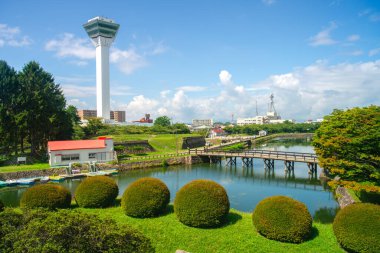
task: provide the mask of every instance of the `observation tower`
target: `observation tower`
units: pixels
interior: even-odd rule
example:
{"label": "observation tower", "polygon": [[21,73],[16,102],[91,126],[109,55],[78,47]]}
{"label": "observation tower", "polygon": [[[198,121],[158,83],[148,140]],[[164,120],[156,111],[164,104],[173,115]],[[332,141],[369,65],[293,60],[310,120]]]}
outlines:
{"label": "observation tower", "polygon": [[110,92],[109,57],[109,49],[116,36],[118,30],[120,25],[115,23],[113,20],[101,17],[96,17],[91,19],[85,24],[83,26],[96,48],[96,72],[97,116],[102,118],[106,121],[110,121]]}

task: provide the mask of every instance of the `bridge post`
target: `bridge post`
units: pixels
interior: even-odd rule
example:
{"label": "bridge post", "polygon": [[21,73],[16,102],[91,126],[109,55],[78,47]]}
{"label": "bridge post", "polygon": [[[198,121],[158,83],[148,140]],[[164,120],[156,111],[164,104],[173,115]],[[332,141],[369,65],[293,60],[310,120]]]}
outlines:
{"label": "bridge post", "polygon": [[313,177],[315,176],[316,178],[317,172],[317,163],[307,163],[307,165],[309,169],[308,173]]}
{"label": "bridge post", "polygon": [[284,160],[285,169],[284,167],[285,173],[287,173],[289,171],[293,171],[294,173],[294,161],[290,161]]}
{"label": "bridge post", "polygon": [[263,159],[264,162],[264,166],[265,170],[274,170],[274,160],[272,159]]}

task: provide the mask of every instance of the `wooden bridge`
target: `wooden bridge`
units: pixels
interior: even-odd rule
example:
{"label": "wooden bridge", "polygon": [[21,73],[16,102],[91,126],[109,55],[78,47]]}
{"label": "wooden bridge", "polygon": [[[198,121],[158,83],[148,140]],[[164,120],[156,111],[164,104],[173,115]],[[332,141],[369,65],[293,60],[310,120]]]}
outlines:
{"label": "wooden bridge", "polygon": [[307,163],[309,170],[309,174],[317,174],[317,168],[318,160],[316,155],[311,153],[289,152],[280,151],[260,150],[231,151],[214,150],[206,149],[201,150],[195,149],[189,151],[190,154],[200,156],[209,157],[210,163],[215,162],[221,162],[222,157],[227,160],[227,165],[236,165],[236,158],[242,158],[243,165],[248,166],[253,166],[253,159],[257,158],[259,159],[263,159],[264,163],[265,169],[272,170],[274,169],[274,161],[279,160],[284,162],[285,172],[294,171],[294,163],[296,162]]}

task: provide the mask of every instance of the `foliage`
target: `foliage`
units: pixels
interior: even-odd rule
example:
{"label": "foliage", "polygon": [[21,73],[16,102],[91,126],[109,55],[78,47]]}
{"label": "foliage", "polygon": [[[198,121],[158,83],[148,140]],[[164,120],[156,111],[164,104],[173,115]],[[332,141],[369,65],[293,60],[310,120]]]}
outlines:
{"label": "foliage", "polygon": [[364,191],[370,193],[375,193],[380,194],[380,186],[376,186],[374,182],[370,183],[360,183],[352,181],[338,180],[332,180],[328,182],[328,185],[334,189],[335,189],[339,186],[342,186],[346,188],[351,189],[355,191]]}
{"label": "foliage", "polygon": [[0,215],[0,252],[7,252],[6,249],[10,246],[12,245],[14,239],[16,239],[14,235],[22,225],[23,223],[23,216],[21,213],[17,212],[12,209],[7,209],[4,210],[6,211],[1,212]]}
{"label": "foliage", "polygon": [[0,61],[0,134],[2,137],[0,141],[4,153],[9,154],[13,152],[17,154],[20,150],[24,154],[24,142],[29,142],[32,156],[38,156],[46,154],[47,140],[70,139],[73,132],[73,125],[66,107],[66,102],[62,91],[50,73],[46,72],[38,63],[32,61],[25,65],[22,70],[18,73],[8,66],[5,61]]}
{"label": "foliage", "polygon": [[339,211],[334,220],[333,229],[338,241],[342,247],[351,252],[380,252],[380,207],[379,205],[364,203],[359,203],[350,205]]}
{"label": "foliage", "polygon": [[125,147],[122,145],[116,145],[115,147],[114,145],[114,150],[118,152],[121,152],[125,150]]}
{"label": "foliage", "polygon": [[245,145],[242,143],[238,143],[233,145],[227,146],[222,148],[223,151],[233,152],[234,151],[241,151],[245,149]]}
{"label": "foliage", "polygon": [[259,233],[265,237],[272,240],[295,243],[302,243],[310,237],[312,229],[312,218],[306,206],[302,203],[291,198],[283,196],[273,196],[260,201],[254,210],[252,216],[253,223]]}
{"label": "foliage", "polygon": [[114,203],[119,191],[118,187],[115,181],[109,177],[103,176],[95,176],[87,178],[80,183],[76,190],[75,194],[75,198],[77,202],[80,207],[90,208],[101,207],[105,207],[109,206]]}
{"label": "foliage", "polygon": [[165,183],[160,180],[156,178],[141,178],[128,186],[124,193],[122,197],[121,205],[126,214],[133,217],[153,217],[161,214],[165,211],[168,204],[170,200],[170,193],[168,188]]}
{"label": "foliage", "polygon": [[216,227],[222,225],[226,220],[230,206],[228,196],[224,188],[216,182],[209,180],[194,180],[184,186],[177,192],[174,204],[174,210],[177,217],[183,224],[194,227]]}
{"label": "foliage", "polygon": [[20,92],[21,94],[21,86],[18,80],[16,71],[11,67],[4,61],[0,61],[0,137],[0,147],[2,147],[2,153],[8,154],[13,151],[17,152],[18,150],[17,146],[19,142],[18,128],[14,126],[16,126],[17,118],[20,112],[20,109],[18,105],[19,97]]}
{"label": "foliage", "polygon": [[316,132],[313,141],[316,153],[318,156],[320,166],[328,170],[332,176],[338,176],[343,180],[361,182],[373,182],[380,186],[380,106],[371,106],[369,107],[348,109],[344,111],[340,110],[334,110],[331,115],[325,117],[320,127]]}
{"label": "foliage", "polygon": [[280,133],[313,133],[319,127],[320,123],[296,123],[287,122],[279,124],[266,124],[260,125],[256,124],[240,126],[228,126],[223,129],[229,134],[241,134],[254,135],[258,135],[259,131],[266,130],[269,134]]}
{"label": "foliage", "polygon": [[63,187],[63,186],[51,184],[40,184],[27,189],[23,194],[20,201],[20,207],[25,208],[46,208],[50,209],[65,208],[69,208],[71,204],[71,195],[70,191]]}
{"label": "foliage", "polygon": [[0,199],[0,212],[4,211],[4,207],[5,207],[2,201]]}
{"label": "foliage", "polygon": [[17,229],[9,230],[5,237],[7,243],[4,247],[4,252],[55,252],[59,253],[68,252],[154,252],[149,239],[136,230],[126,226],[119,226],[112,220],[101,220],[98,216],[86,214],[78,211],[72,211],[63,210],[56,212],[50,212],[41,214],[37,212],[31,213],[24,213],[21,225],[17,224]]}
{"label": "foliage", "polygon": [[154,122],[154,126],[155,126],[169,127],[171,125],[170,118],[167,116],[161,116],[157,118],[156,119]]}
{"label": "foliage", "polygon": [[101,119],[99,118],[89,118],[88,121],[87,125],[84,127],[83,126],[83,131],[84,131],[87,138],[93,137],[95,136],[102,135],[104,134],[100,131],[110,128],[109,127],[102,123]]}
{"label": "foliage", "polygon": [[68,114],[71,121],[73,125],[75,125],[79,124],[80,120],[80,117],[78,116],[78,112],[76,107],[72,105],[69,105],[66,109],[66,111]]}
{"label": "foliage", "polygon": [[[173,212],[169,212],[164,215],[155,218],[145,219],[140,219],[126,216],[123,210],[119,207],[113,207],[105,209],[83,209],[84,213],[97,214],[103,218],[112,217],[119,225],[127,224],[137,229],[150,239],[157,252],[174,252],[178,249],[183,249],[189,252],[224,252],[239,253],[237,252],[258,253],[274,252],[283,253],[316,252],[344,252],[336,241],[332,228],[332,224],[323,224],[316,222],[313,223],[313,235],[311,239],[301,244],[284,243],[268,239],[254,232],[252,228],[252,220],[251,213],[246,213],[231,209],[227,217],[227,221],[226,225],[216,228],[210,229],[195,228],[186,226],[180,223]],[[172,209],[171,204],[168,209]]]}

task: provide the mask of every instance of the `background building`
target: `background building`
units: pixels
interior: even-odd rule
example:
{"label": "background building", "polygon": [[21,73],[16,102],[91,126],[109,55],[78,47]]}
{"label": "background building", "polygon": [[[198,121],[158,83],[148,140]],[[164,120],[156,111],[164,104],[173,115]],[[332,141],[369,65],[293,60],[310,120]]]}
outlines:
{"label": "background building", "polygon": [[49,162],[50,166],[63,166],[68,165],[71,163],[101,162],[108,162],[114,160],[114,148],[113,139],[104,137],[100,137],[96,140],[81,140],[59,141],[49,141],[48,144]]}
{"label": "background building", "polygon": [[126,116],[125,111],[111,111],[110,114],[110,118],[116,122],[125,122],[126,120]]}
{"label": "background building", "polygon": [[192,122],[192,126],[193,128],[203,126],[212,127],[213,125],[213,119],[193,119]]}
{"label": "background building", "polygon": [[[77,113],[81,121],[86,120],[90,118],[96,118],[97,116],[97,110],[78,110]],[[116,122],[125,122],[126,120],[126,116],[125,111],[110,111],[110,119],[115,121]]]}

